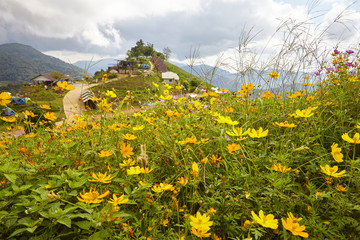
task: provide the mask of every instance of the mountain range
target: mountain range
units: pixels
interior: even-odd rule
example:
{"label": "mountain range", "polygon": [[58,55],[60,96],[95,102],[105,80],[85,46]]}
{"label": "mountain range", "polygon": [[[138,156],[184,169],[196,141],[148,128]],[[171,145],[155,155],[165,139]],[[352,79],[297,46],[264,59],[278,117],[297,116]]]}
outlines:
{"label": "mountain range", "polygon": [[9,43],[0,45],[0,83],[3,84],[7,83],[14,84],[28,82],[34,77],[40,74],[45,73],[49,73],[55,71],[65,74],[68,74],[76,77],[84,73],[84,70],[78,67],[51,56],[46,55],[35,49],[30,46],[17,43]]}

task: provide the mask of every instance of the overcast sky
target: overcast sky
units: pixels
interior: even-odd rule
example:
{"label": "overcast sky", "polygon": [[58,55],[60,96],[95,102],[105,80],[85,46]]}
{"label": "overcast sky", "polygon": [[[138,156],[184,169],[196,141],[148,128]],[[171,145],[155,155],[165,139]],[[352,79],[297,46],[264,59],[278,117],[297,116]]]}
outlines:
{"label": "overcast sky", "polygon": [[[198,48],[201,56],[209,61],[213,60],[222,53],[229,56],[237,45],[242,32],[247,32],[253,27],[252,33],[257,35],[252,41],[252,47],[260,50],[266,46],[269,50],[281,43],[282,34],[273,35],[281,22],[290,19],[294,23],[306,22],[306,26],[312,29],[309,35],[314,36],[328,27],[326,34],[322,36],[324,41],[330,48],[335,46],[339,43],[349,49],[359,43],[360,35],[360,2],[351,0],[320,0],[316,1],[296,0],[147,0],[0,0],[0,44],[14,42],[30,45],[46,54],[52,55],[68,62],[74,62],[80,60],[99,59],[108,57],[115,58],[124,58],[127,50],[134,46],[137,40],[142,39],[146,43],[153,43],[156,50],[162,51],[164,47],[170,47],[173,61],[183,61],[190,56],[190,49]],[[345,13],[341,19],[330,25],[341,12]]]}

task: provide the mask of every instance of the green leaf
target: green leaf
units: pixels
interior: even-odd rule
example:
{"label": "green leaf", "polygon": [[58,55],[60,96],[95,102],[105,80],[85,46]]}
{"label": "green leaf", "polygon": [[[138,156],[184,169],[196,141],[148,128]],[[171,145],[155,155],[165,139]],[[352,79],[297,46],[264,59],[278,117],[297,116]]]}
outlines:
{"label": "green leaf", "polygon": [[86,176],[78,180],[74,181],[69,181],[68,183],[70,188],[78,188],[85,184],[88,180],[88,176]]}
{"label": "green leaf", "polygon": [[64,216],[60,217],[57,221],[57,222],[62,224],[68,227],[69,228],[71,228],[71,219],[67,216]]}
{"label": "green leaf", "polygon": [[27,231],[31,233],[32,233],[36,230],[38,226],[35,226],[31,228],[26,228]]}
{"label": "green leaf", "polygon": [[74,225],[76,225],[80,228],[85,230],[89,230],[92,226],[93,224],[89,221],[78,221],[80,222],[75,222]]}
{"label": "green leaf", "polygon": [[28,231],[27,228],[20,228],[22,229],[18,229],[13,232],[8,238],[10,238],[18,235],[22,233],[23,232]]}
{"label": "green leaf", "polygon": [[8,174],[4,173],[4,175],[11,183],[16,184],[16,182],[17,176],[14,174],[6,173]]}

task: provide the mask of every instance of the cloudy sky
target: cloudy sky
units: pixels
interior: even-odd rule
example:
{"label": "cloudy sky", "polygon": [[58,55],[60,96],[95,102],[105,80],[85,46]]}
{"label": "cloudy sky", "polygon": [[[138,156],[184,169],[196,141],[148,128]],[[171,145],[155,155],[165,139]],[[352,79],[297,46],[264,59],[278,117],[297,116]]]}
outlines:
{"label": "cloudy sky", "polygon": [[229,57],[236,48],[243,33],[247,33],[252,29],[251,47],[260,51],[265,48],[274,49],[279,45],[284,37],[282,30],[274,35],[281,23],[285,21],[289,24],[298,24],[309,29],[307,37],[314,38],[326,29],[326,34],[321,35],[322,40],[330,47],[343,46],[347,48],[355,46],[359,43],[360,35],[360,1],[346,0],[252,0],[123,0],[0,0],[0,44],[14,42],[30,45],[46,54],[52,55],[68,62],[83,60],[107,58],[124,58],[127,50],[134,46],[137,40],[142,39],[146,43],[153,43],[156,50],[162,51],[164,47],[171,48],[173,61],[183,61],[190,56],[191,49],[197,48],[200,56],[209,61],[214,60],[220,53]]}

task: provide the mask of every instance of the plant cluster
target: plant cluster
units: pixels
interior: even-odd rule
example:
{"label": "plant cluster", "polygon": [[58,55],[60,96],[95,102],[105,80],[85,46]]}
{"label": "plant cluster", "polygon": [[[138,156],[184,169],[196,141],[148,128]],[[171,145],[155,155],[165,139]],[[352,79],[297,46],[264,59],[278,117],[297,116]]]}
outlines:
{"label": "plant cluster", "polygon": [[[201,97],[191,96],[187,98],[181,95],[182,86],[163,85],[154,82],[151,87],[157,102],[154,106],[128,115],[109,105],[108,98],[117,98],[116,93],[108,90],[99,96],[99,110],[103,113],[101,119],[89,121],[89,116],[76,116],[74,123],[65,123],[54,128],[37,127],[37,132],[14,138],[4,134],[0,140],[0,238],[19,239],[219,239],[356,239],[360,234],[359,178],[360,174],[359,147],[360,58],[351,51],[342,53],[335,50],[332,67],[323,67],[318,72],[318,82],[315,91],[308,91],[307,87],[314,83],[303,82],[305,90],[281,95],[269,91],[254,97],[255,85],[250,83],[243,84],[240,91],[233,93],[225,89],[212,90],[202,89]],[[3,93],[0,97],[0,105],[6,105],[8,98]],[[275,82],[278,75],[273,71],[268,77]],[[131,100],[132,95],[129,91],[123,102]],[[107,111],[113,113],[111,118],[106,116]]]}

